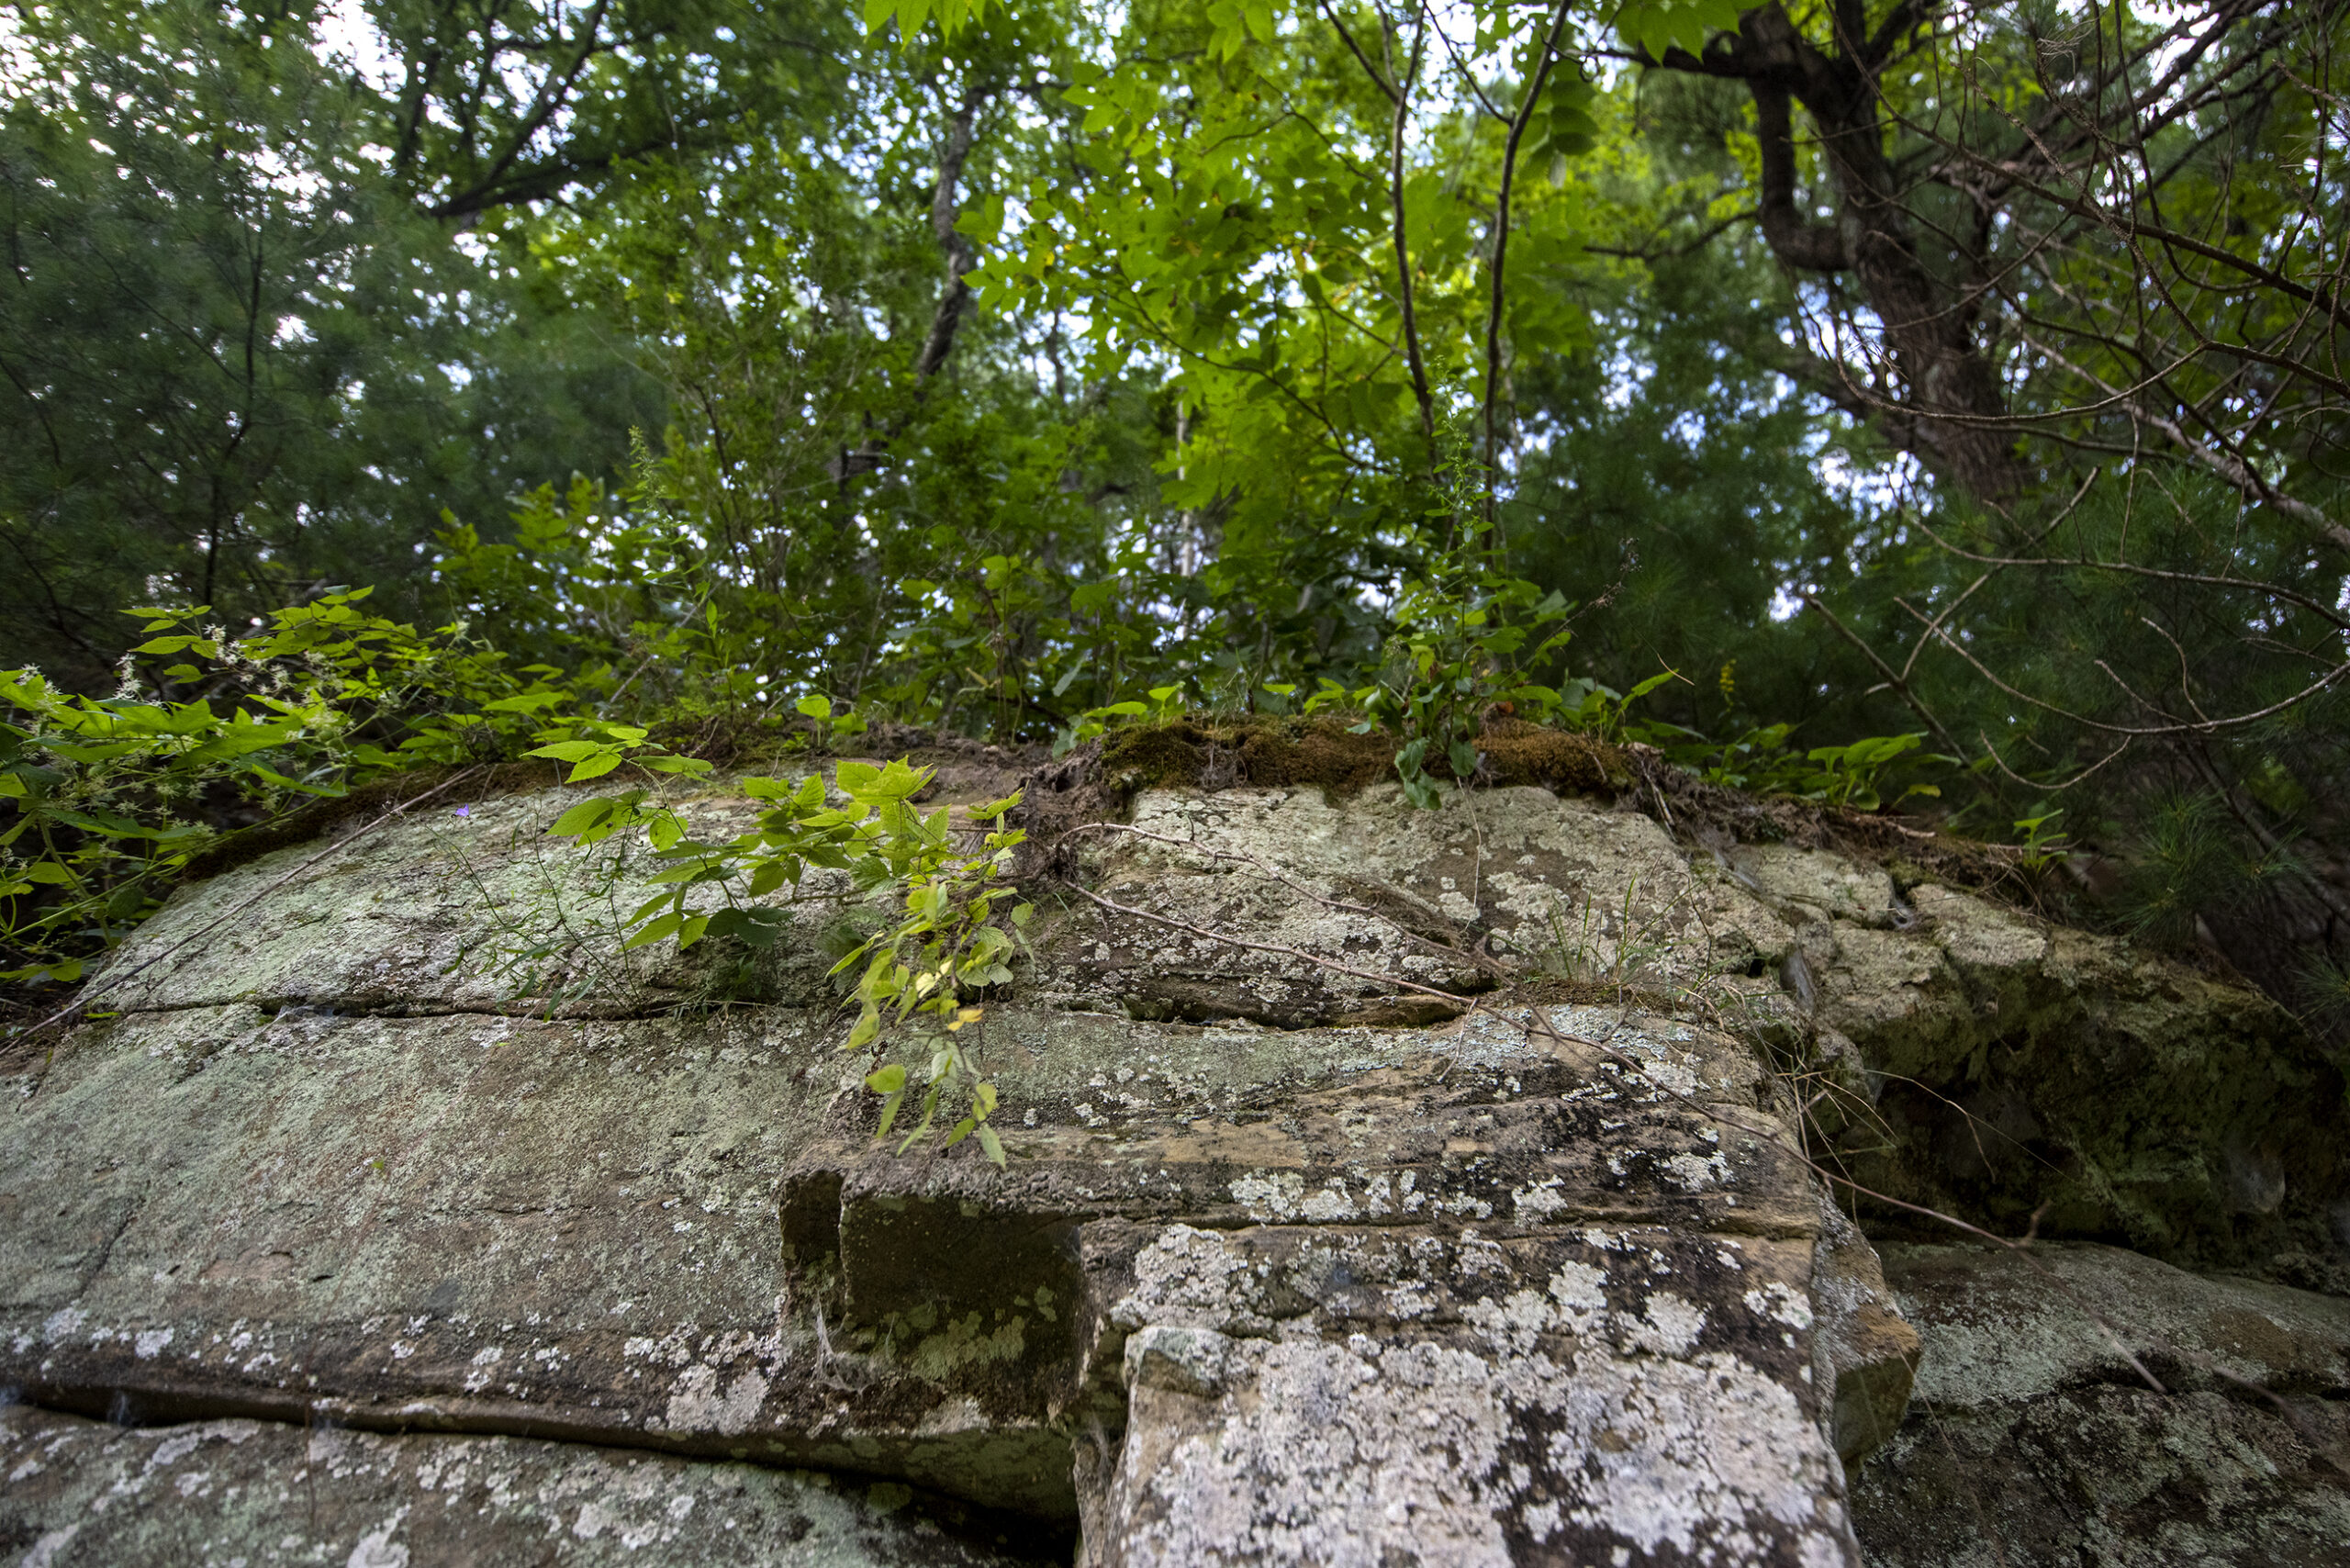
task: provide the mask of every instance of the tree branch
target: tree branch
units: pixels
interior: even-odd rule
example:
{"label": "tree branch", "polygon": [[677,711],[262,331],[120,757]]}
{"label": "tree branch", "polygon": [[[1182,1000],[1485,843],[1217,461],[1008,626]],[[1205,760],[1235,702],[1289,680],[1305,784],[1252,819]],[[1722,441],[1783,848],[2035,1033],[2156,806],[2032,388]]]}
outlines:
{"label": "tree branch", "polygon": [[958,218],[962,173],[973,143],[978,112],[987,95],[979,86],[971,86],[947,126],[932,200],[931,221],[934,235],[946,259],[946,281],[929,329],[912,366],[917,382],[926,381],[941,369],[951,353],[971,293],[966,275],[977,265],[976,250],[956,226]]}
{"label": "tree branch", "polygon": [[1497,416],[1501,380],[1501,340],[1505,292],[1505,273],[1515,168],[1523,134],[1549,81],[1557,55],[1557,46],[1569,13],[1569,0],[1561,0],[1543,44],[1541,58],[1516,113],[1510,118],[1496,200],[1485,345],[1485,383],[1483,390],[1483,516],[1488,526],[1494,521],[1497,481]]}

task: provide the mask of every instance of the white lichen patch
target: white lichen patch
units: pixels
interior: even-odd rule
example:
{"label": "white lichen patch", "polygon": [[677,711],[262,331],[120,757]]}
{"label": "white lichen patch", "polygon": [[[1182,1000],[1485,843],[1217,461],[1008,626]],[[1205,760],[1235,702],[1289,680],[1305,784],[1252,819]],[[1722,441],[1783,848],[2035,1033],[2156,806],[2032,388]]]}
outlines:
{"label": "white lichen patch", "polygon": [[1718,1151],[1702,1157],[1691,1152],[1675,1153],[1660,1161],[1670,1182],[1682,1192],[1694,1194],[1729,1184],[1732,1174],[1726,1158]]}
{"label": "white lichen patch", "polygon": [[1228,1235],[1175,1224],[1163,1230],[1136,1259],[1136,1288],[1111,1308],[1111,1321],[1122,1328],[1134,1329],[1148,1324],[1193,1327],[1234,1333],[1262,1333],[1270,1326],[1260,1307],[1259,1282],[1252,1261]]}
{"label": "white lichen patch", "polygon": [[1797,1330],[1810,1330],[1815,1321],[1814,1304],[1809,1297],[1779,1281],[1771,1281],[1765,1287],[1745,1291],[1741,1301],[1757,1317],[1767,1317]]}
{"label": "white lichen patch", "polygon": [[1803,1563],[1848,1563],[1853,1555],[1832,1452],[1788,1389],[1728,1352],[1705,1352],[1692,1359],[1579,1360],[1572,1384],[1550,1409],[1561,1418],[1548,1439],[1550,1464],[1580,1482],[1561,1521],[1613,1536],[1652,1556],[1668,1545],[1684,1561],[1726,1567],[1774,1558]]}
{"label": "white lichen patch", "polygon": [[1345,1180],[1334,1176],[1309,1189],[1304,1178],[1292,1171],[1250,1173],[1231,1182],[1230,1196],[1260,1221],[1332,1223],[1358,1218],[1369,1213],[1384,1213],[1386,1206],[1382,1202],[1375,1210],[1348,1192]]}
{"label": "white lichen patch", "polygon": [[1863,865],[1834,853],[1780,845],[1762,845],[1741,848],[1733,861],[1743,880],[1775,903],[1803,906],[1825,917],[1870,924],[1885,924],[1894,917],[1895,890],[1891,878],[1879,868]]}
{"label": "white lichen patch", "polygon": [[[1526,1544],[1600,1563],[1620,1551],[1707,1564],[1851,1564],[1854,1558],[1831,1447],[1796,1391],[1808,1362],[1800,1349],[1774,1372],[1708,1339],[1712,1302],[1694,1282],[1720,1257],[1748,1269],[1755,1260],[1716,1239],[1692,1253],[1660,1231],[1587,1231],[1572,1241],[1492,1242],[1338,1228],[1304,1232],[1208,1232],[1174,1226],[1143,1248],[1113,1319],[1125,1328],[1131,1427],[1107,1507],[1127,1563],[1504,1563],[1521,1558]],[[1800,1294],[1774,1279],[1742,1294],[1789,1317]],[[1522,1185],[1513,1205],[1541,1207],[1544,1182]],[[1423,1311],[1409,1316],[1388,1305],[1405,1294]],[[1298,1303],[1276,1317],[1265,1306],[1275,1298]],[[1531,1279],[1519,1261],[1550,1259]]]}
{"label": "white lichen patch", "polygon": [[1618,1332],[1626,1348],[1667,1356],[1684,1356],[1695,1348],[1707,1318],[1705,1310],[1668,1292],[1655,1292],[1644,1301],[1640,1316],[1635,1319],[1627,1315],[1617,1315]]}
{"label": "white lichen patch", "polygon": [[713,1431],[726,1437],[737,1436],[755,1424],[770,1389],[769,1379],[757,1370],[746,1370],[722,1389],[719,1370],[702,1362],[688,1368],[675,1383],[666,1407],[665,1425],[673,1431]]}
{"label": "white lichen patch", "polygon": [[1130,1563],[1264,1562],[1508,1564],[1512,1535],[1575,1545],[1576,1560],[1608,1561],[1608,1544],[1723,1567],[1765,1561],[1841,1566],[1854,1561],[1830,1450],[1788,1390],[1732,1355],[1711,1351],[1683,1360],[1660,1351],[1624,1358],[1587,1346],[1562,1360],[1526,1343],[1524,1333],[1557,1316],[1530,1291],[1491,1314],[1496,1353],[1427,1339],[1384,1342],[1370,1336],[1235,1345],[1222,1370],[1223,1393],[1210,1405],[1192,1388],[1173,1401],[1147,1384],[1137,1389],[1129,1470],[1119,1478],[1122,1546]]}
{"label": "white lichen patch", "polygon": [[1221,1392],[1236,1354],[1236,1346],[1228,1337],[1210,1329],[1154,1325],[1129,1336],[1124,1353],[1123,1376],[1128,1388],[1149,1387],[1209,1398]]}

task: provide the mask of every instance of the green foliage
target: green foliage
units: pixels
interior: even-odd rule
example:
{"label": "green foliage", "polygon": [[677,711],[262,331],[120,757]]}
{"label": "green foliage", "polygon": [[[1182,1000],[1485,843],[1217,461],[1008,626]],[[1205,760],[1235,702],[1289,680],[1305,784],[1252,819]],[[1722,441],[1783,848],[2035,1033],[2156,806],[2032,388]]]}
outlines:
{"label": "green foliage", "polygon": [[2244,857],[2224,828],[2224,808],[2206,791],[2177,791],[2160,800],[2150,813],[2143,845],[2128,870],[2122,905],[2125,919],[2134,933],[2164,943],[2183,944],[2192,941],[2198,923],[2208,913],[2217,913],[2232,896],[2240,899],[2248,880]]}
{"label": "green foliage", "polygon": [[1621,692],[1588,678],[1578,678],[1567,683],[1562,694],[1562,706],[1569,727],[1580,729],[1606,741],[1675,739],[1684,738],[1677,732],[1631,718],[1631,705],[1681,678],[1677,671],[1668,669],[1635,683],[1628,692]]}
{"label": "green foliage", "polygon": [[1614,12],[1614,30],[1626,42],[1655,58],[1662,58],[1668,49],[1677,48],[1695,55],[1701,52],[1712,33],[1736,29],[1740,12],[1753,7],[1738,0],[1632,0]]}
{"label": "green foliage", "polygon": [[[1912,778],[1887,802],[1895,776],[1924,764],[1955,768],[1961,759],[1921,750],[1926,736],[1920,732],[1865,737],[1848,744],[1819,746],[1798,752],[1788,747],[1793,727],[1781,723],[1749,731],[1733,740],[1718,744],[1673,725],[1635,721],[1621,733],[1659,746],[1670,759],[1711,782],[1756,794],[1790,796],[1841,810],[1876,812],[1919,796],[1940,797],[1940,785]],[[1670,677],[1658,677],[1644,684],[1652,687]]]}
{"label": "green foliage", "polygon": [[[1479,775],[1483,761],[1475,745],[1490,716],[1505,711],[1540,723],[1560,715],[1560,691],[1527,679],[1521,669],[1564,648],[1570,633],[1559,628],[1529,650],[1531,639],[1565,619],[1571,608],[1561,597],[1498,572],[1492,550],[1437,553],[1429,577],[1407,581],[1393,610],[1394,627],[1377,678],[1351,690],[1327,678],[1303,707],[1306,713],[1335,705],[1360,711],[1360,734],[1384,725],[1404,739],[1394,765],[1406,796],[1418,807],[1434,809],[1440,793],[1428,770],[1430,757],[1441,758],[1463,788]],[[1460,526],[1473,542],[1486,532],[1472,517]]]}
{"label": "green foliage", "polygon": [[162,599],[209,604],[239,634],[273,609],[341,584],[377,584],[401,617],[429,616],[414,568],[443,509],[496,516],[522,484],[616,462],[629,423],[660,420],[661,392],[573,312],[411,207],[378,166],[370,95],[313,49],[305,28],[175,0],[13,8],[0,115],[0,235],[11,262],[0,286],[0,664],[37,663],[62,685],[98,689],[123,649],[122,608]]}
{"label": "green foliage", "polygon": [[[1750,87],[1684,68],[1739,48],[1729,0],[1651,0],[1611,10],[1374,10],[1252,0],[1150,0],[1136,8],[873,0],[855,13],[674,0],[538,9],[368,0],[389,69],[325,56],[319,11],[141,5],[39,6],[19,17],[0,143],[14,272],[0,289],[0,396],[25,438],[0,453],[0,609],[17,711],[12,967],[33,976],[95,952],[220,828],[403,767],[534,756],[577,778],[641,778],[572,836],[635,831],[682,853],[689,830],[648,786],[733,743],[826,754],[890,722],[1066,750],[1124,723],[1193,711],[1345,711],[1397,734],[1396,775],[1416,801],[1476,778],[1486,722],[1523,717],[1651,745],[1722,784],[1863,811],[1909,804],[2022,844],[2028,865],[2070,851],[2131,860],[2145,931],[2177,939],[2329,862],[2278,847],[2322,814],[2344,760],[2338,539],[2309,521],[2343,514],[2329,404],[2290,375],[2307,305],[2234,263],[2321,276],[2340,200],[2300,173],[2325,85],[2149,123],[2168,217],[2218,270],[2144,291],[2137,252],[2063,241],[1969,272],[1974,196],[1924,179],[1903,194],[1930,283],[1996,274],[2073,343],[2063,364],[2002,326],[1979,334],[2018,418],[2069,442],[1990,507],[1892,451],[1919,429],[1848,394],[1884,378],[1812,332],[1859,297],[1779,260],[1755,215],[1765,160]],[[2020,26],[1911,33],[1880,73],[1886,149],[1900,168],[1955,169],[1932,137],[1994,152],[2070,93],[2027,17]],[[2165,393],[2228,421],[2257,487],[2164,451],[2108,387],[2139,384],[2133,348],[2101,331],[2145,306],[2279,357],[2179,355]],[[1796,139],[1797,210],[1841,200],[1826,139]],[[2223,28],[2188,74],[2220,79],[2285,34]],[[704,914],[755,946],[756,903],[663,906],[677,937]],[[2072,221],[2022,181],[2002,246]],[[170,617],[127,635],[120,607],[207,603],[218,626]],[[1842,19],[1786,13],[1802,47],[1838,55]],[[2113,47],[2146,44],[2156,24],[2115,13]],[[2279,366],[2279,386],[2247,400],[2244,364]],[[2221,801],[2189,832],[2177,800]],[[2195,732],[2194,714],[2262,716]]]}
{"label": "green foliage", "polygon": [[[123,692],[98,699],[61,690],[33,669],[0,670],[0,795],[15,807],[0,842],[0,936],[16,961],[5,980],[69,981],[152,908],[190,858],[221,835],[207,816],[207,802],[225,796],[262,818],[399,771],[532,755],[572,764],[572,778],[596,778],[626,761],[652,774],[707,772],[708,763],[672,755],[643,729],[598,718],[588,703],[610,689],[610,669],[591,667],[576,678],[547,664],[519,665],[455,624],[429,633],[371,612],[362,588],[275,611],[263,630],[239,639],[208,620],[209,607],[135,610],[148,634],[127,659]],[[141,697],[140,687],[196,693],[188,700]]]}
{"label": "green foliage", "polygon": [[[853,996],[859,1011],[843,1048],[894,1050],[905,1059],[877,1066],[866,1081],[883,1099],[878,1137],[889,1137],[911,1102],[919,1113],[898,1144],[901,1152],[946,1118],[946,1148],[976,1135],[989,1159],[1002,1165],[1003,1148],[988,1119],[998,1104],[996,1088],[980,1075],[963,1031],[984,1017],[967,999],[1013,980],[1008,962],[1033,912],[1005,879],[1024,831],[1002,825],[1018,794],[971,810],[958,830],[944,807],[923,814],[912,804],[934,776],[901,760],[881,767],[845,760],[833,781],[848,804],[832,806],[822,776],[812,773],[795,784],[757,776],[742,780],[745,793],[767,804],[754,827],[720,846],[692,840],[683,818],[636,791],[574,805],[549,828],[551,834],[589,844],[640,825],[666,868],[650,879],[659,890],[625,918],[619,935],[631,949],[673,938],[681,951],[710,936],[732,936],[761,951],[776,945],[786,908],[761,901],[787,889],[796,897],[812,871],[841,872],[860,893],[886,893],[900,904],[901,914],[857,944],[832,970],[836,978],[855,974]],[[704,909],[692,901],[696,891],[715,892],[722,905]],[[957,844],[957,837],[980,839],[976,850]]]}
{"label": "green foliage", "polygon": [[2064,812],[2059,808],[2018,820],[2012,824],[2024,851],[2020,863],[2028,871],[2037,872],[2068,858],[2072,852],[2067,835],[2049,826]]}
{"label": "green foliage", "polygon": [[[1885,803],[1879,787],[1884,775],[1903,756],[1919,748],[1926,737],[1920,732],[1866,738],[1847,745],[1811,748],[1805,756],[1814,770],[1806,776],[1801,792],[1840,809],[1876,811]],[[1938,795],[1938,786],[1912,782],[1900,799],[1919,794]],[[1956,758],[1937,759],[1955,763]]]}

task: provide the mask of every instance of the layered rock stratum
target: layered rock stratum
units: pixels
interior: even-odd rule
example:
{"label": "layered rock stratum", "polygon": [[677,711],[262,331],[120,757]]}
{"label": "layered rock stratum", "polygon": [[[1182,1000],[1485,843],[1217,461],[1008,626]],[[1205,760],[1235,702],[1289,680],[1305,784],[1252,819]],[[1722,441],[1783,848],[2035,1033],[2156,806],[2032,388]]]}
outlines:
{"label": "layered rock stratum", "polygon": [[[2225,977],[2050,923],[1912,860],[1740,838],[1636,797],[1496,787],[1415,811],[1389,786],[1120,787],[1066,767],[1029,788],[1074,787],[1031,871],[1035,950],[975,1026],[1010,1158],[882,1144],[828,969],[864,909],[846,885],[814,887],[774,949],[621,950],[611,925],[655,867],[641,848],[576,849],[543,830],[577,795],[552,787],[350,821],[187,887],[116,957],[89,1019],[47,1054],[18,1052],[0,1153],[0,1550],[28,1564],[576,1562],[1896,1564],[2350,1562],[2350,1214],[2342,1075],[2288,1015]],[[939,801],[982,800],[1019,781],[1004,758],[940,752]],[[708,833],[749,816],[721,787],[680,805]]]}

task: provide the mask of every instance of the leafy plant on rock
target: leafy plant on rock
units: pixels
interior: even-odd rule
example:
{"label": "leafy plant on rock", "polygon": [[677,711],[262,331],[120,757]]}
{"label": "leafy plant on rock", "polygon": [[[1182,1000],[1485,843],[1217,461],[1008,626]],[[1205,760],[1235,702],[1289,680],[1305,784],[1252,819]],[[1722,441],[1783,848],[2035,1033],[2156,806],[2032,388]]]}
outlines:
{"label": "leafy plant on rock", "polygon": [[[839,960],[832,975],[852,984],[857,1016],[842,1048],[895,1052],[901,1059],[877,1064],[865,1081],[882,1100],[878,1137],[890,1136],[911,1105],[918,1114],[898,1145],[901,1151],[946,1120],[946,1148],[975,1136],[990,1159],[1002,1165],[1004,1148],[989,1121],[999,1097],[973,1058],[965,1031],[984,1016],[970,998],[1013,979],[1008,962],[1034,913],[1007,879],[1024,831],[1003,823],[1019,794],[971,808],[959,829],[946,806],[923,813],[912,804],[934,775],[901,760],[883,765],[844,760],[829,790],[821,773],[793,781],[747,778],[741,787],[765,808],[752,827],[721,845],[692,840],[683,817],[638,790],[574,805],[548,832],[587,846],[642,826],[666,868],[649,879],[658,889],[621,922],[625,948],[673,939],[681,951],[709,937],[732,936],[760,951],[777,945],[791,902],[804,895],[889,894],[900,913]],[[789,889],[786,903],[761,902]],[[811,890],[811,878],[834,873]]]}

